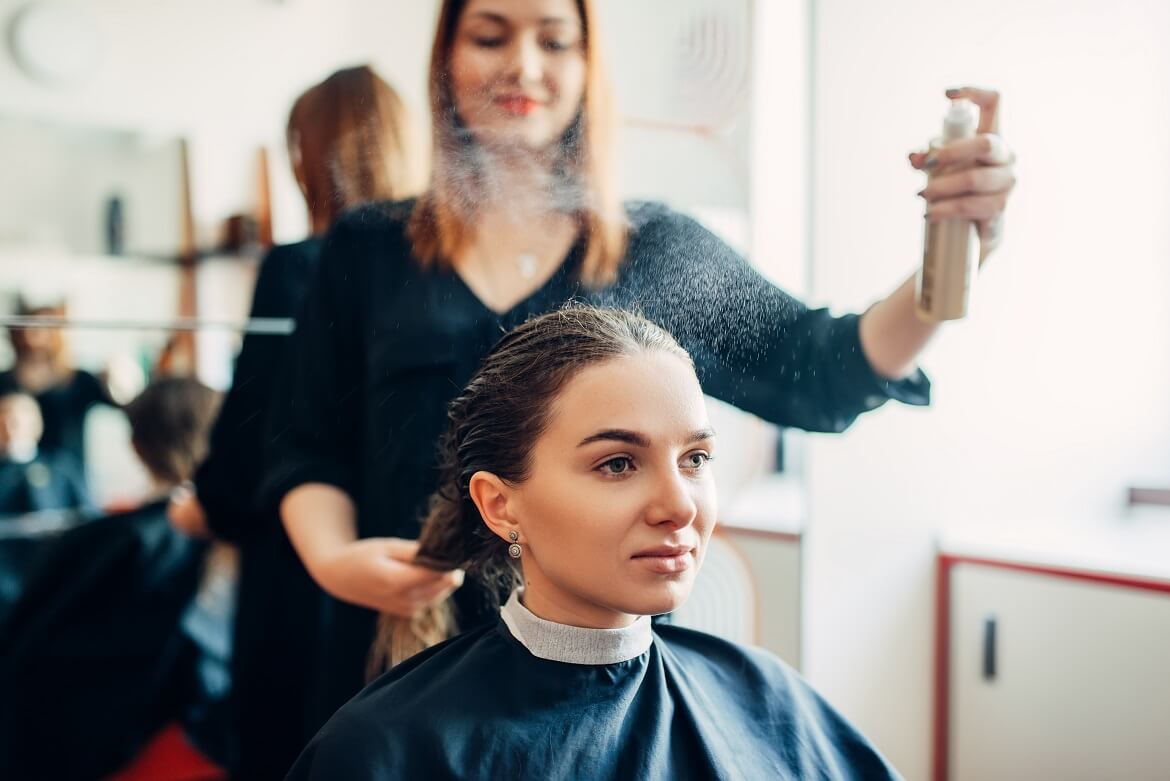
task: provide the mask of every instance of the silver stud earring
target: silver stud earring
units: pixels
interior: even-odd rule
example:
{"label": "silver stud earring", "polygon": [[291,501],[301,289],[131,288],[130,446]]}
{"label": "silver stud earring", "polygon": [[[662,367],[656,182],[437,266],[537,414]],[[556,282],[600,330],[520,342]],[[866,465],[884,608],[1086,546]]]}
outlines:
{"label": "silver stud earring", "polygon": [[508,535],[509,539],[513,541],[511,545],[509,545],[508,550],[509,556],[515,559],[521,558],[522,552],[521,546],[516,542],[519,538],[519,534],[515,531],[509,531]]}

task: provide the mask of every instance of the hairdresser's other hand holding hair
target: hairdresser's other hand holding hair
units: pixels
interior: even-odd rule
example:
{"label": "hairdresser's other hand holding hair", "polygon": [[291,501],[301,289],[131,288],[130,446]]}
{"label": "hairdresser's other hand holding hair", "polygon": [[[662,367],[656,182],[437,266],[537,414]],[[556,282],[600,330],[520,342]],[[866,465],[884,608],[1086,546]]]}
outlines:
{"label": "hairdresser's other hand holding hair", "polygon": [[953,142],[935,151],[912,152],[909,157],[914,167],[927,172],[938,170],[943,172],[932,177],[924,190],[919,193],[927,202],[927,218],[932,221],[961,217],[974,220],[977,224],[981,241],[981,262],[998,246],[1002,237],[1002,221],[1007,202],[1016,182],[1014,167],[1015,156],[998,133],[999,92],[969,87],[946,90],[946,97],[953,99],[965,98],[973,102],[981,113],[975,137]]}
{"label": "hairdresser's other hand holding hair", "polygon": [[393,538],[356,539],[355,509],[351,497],[334,486],[318,483],[308,483],[296,487],[285,496],[279,509],[289,538],[310,575],[327,593],[340,600],[400,617],[411,617],[430,604],[444,599],[463,583],[463,571],[440,572],[413,564],[419,542]]}
{"label": "hairdresser's other hand holding hair", "polygon": [[348,543],[316,562],[314,576],[325,590],[338,599],[382,612],[405,618],[412,617],[430,604],[446,599],[463,581],[463,572],[459,570],[441,572],[413,564],[419,545],[417,541],[394,538],[366,538]]}

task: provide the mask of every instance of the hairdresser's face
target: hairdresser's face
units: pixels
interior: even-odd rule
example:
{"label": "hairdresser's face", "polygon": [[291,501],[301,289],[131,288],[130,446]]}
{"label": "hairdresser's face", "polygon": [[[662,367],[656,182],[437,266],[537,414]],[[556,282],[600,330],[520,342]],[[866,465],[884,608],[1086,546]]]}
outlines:
{"label": "hairdresser's face", "polygon": [[680,606],[689,594],[716,519],[716,491],[708,461],[715,447],[700,386],[688,363],[662,351],[612,359],[583,370],[562,391],[552,409],[551,424],[534,447],[531,477],[517,489],[514,506],[520,526],[527,605],[540,616],[572,625],[606,627],[626,625],[636,616],[666,613]]}
{"label": "hairdresser's face", "polygon": [[560,138],[579,111],[585,87],[586,68],[582,22],[575,0],[468,0],[457,24],[450,62],[451,85],[456,110],[480,143],[541,150]]}

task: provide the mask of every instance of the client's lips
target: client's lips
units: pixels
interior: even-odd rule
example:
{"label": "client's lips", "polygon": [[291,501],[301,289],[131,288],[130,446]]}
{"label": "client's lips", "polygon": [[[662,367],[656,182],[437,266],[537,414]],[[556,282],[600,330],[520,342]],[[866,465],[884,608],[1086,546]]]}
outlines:
{"label": "client's lips", "polygon": [[674,574],[683,572],[690,568],[694,562],[692,554],[694,547],[682,545],[663,545],[641,551],[635,554],[632,559],[653,572],[661,574]]}
{"label": "client's lips", "polygon": [[652,557],[671,557],[683,555],[689,553],[693,550],[693,546],[679,545],[664,545],[644,550],[634,554],[633,558]]}

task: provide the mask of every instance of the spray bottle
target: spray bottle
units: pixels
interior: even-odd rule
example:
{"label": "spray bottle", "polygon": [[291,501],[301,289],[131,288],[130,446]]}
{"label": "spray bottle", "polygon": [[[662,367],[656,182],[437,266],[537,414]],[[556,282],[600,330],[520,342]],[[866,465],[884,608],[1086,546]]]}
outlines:
{"label": "spray bottle", "polygon": [[[967,315],[974,278],[979,263],[980,245],[977,228],[973,221],[965,218],[952,218],[937,222],[926,222],[923,263],[917,278],[917,310],[920,317],[928,321],[959,320]],[[975,137],[978,111],[973,103],[965,99],[957,99],[952,102],[944,119],[942,139],[931,142],[931,151],[957,140]],[[930,174],[930,178],[956,170],[951,166],[934,169]]]}

